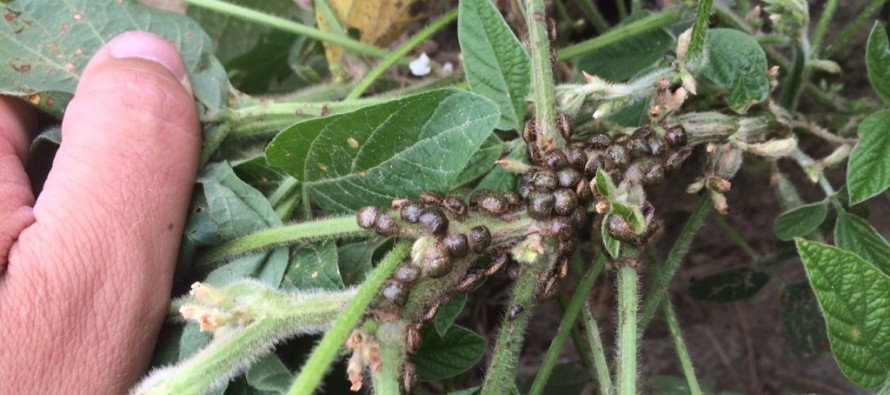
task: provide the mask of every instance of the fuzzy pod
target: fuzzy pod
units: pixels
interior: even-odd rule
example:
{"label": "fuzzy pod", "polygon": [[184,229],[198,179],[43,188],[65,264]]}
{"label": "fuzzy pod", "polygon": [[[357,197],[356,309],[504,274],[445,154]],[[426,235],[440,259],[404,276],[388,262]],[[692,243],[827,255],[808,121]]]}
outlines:
{"label": "fuzzy pod", "polygon": [[408,300],[409,292],[404,285],[396,281],[389,280],[385,283],[381,291],[381,296],[388,302],[395,306],[400,307],[404,306]]}
{"label": "fuzzy pod", "polygon": [[604,149],[608,147],[612,144],[612,138],[608,134],[602,133],[598,133],[591,136],[587,141],[590,146],[595,149]]}
{"label": "fuzzy pod", "polygon": [[567,167],[557,172],[557,177],[558,185],[563,188],[574,188],[580,180],[582,176],[579,171],[571,167]]}
{"label": "fuzzy pod", "polygon": [[419,330],[412,325],[407,325],[406,328],[405,338],[406,344],[406,349],[408,353],[415,354],[420,350],[422,343],[422,338],[419,332]]}
{"label": "fuzzy pod", "polygon": [[414,388],[417,384],[418,380],[418,375],[415,367],[413,363],[406,361],[404,361],[401,367],[400,376],[400,382],[406,393],[411,393]]}
{"label": "fuzzy pod", "polygon": [[421,273],[420,269],[412,265],[408,264],[403,264],[397,268],[393,275],[393,279],[402,283],[408,285],[415,283],[420,277]]}
{"label": "fuzzy pod", "polygon": [[481,190],[474,193],[471,199],[472,204],[485,213],[492,216],[499,216],[509,211],[509,204],[503,196],[489,190]]}
{"label": "fuzzy pod", "polygon": [[550,191],[556,188],[558,184],[556,173],[553,170],[542,169],[535,172],[532,177],[532,186],[536,189],[546,191]]}
{"label": "fuzzy pod", "polygon": [[668,128],[665,133],[664,138],[667,144],[672,147],[678,147],[683,146],[687,144],[687,134],[685,130],[681,125],[679,125]]}
{"label": "fuzzy pod", "polygon": [[491,276],[495,274],[511,262],[510,256],[508,252],[503,252],[493,257],[491,262],[488,266],[484,268],[484,275]]}
{"label": "fuzzy pod", "polygon": [[525,123],[522,135],[524,141],[528,144],[534,143],[537,139],[537,132],[536,121],[533,119],[528,119]]}
{"label": "fuzzy pod", "polygon": [[449,235],[444,238],[444,243],[449,255],[453,257],[463,257],[467,255],[469,249],[469,245],[467,236],[463,234],[458,233],[454,233]]}
{"label": "fuzzy pod", "polygon": [[386,213],[380,213],[377,217],[375,224],[375,229],[378,234],[385,236],[393,236],[397,234],[399,230],[398,225],[392,216]]}
{"label": "fuzzy pod", "polygon": [[423,225],[430,234],[438,236],[445,234],[449,226],[449,220],[439,207],[426,207],[421,212],[418,218],[418,222]]}
{"label": "fuzzy pod", "polygon": [[588,158],[588,160],[584,167],[584,175],[591,178],[595,177],[598,169],[605,167],[606,163],[606,157],[601,154],[594,154]]}
{"label": "fuzzy pod", "polygon": [[520,314],[524,311],[524,306],[520,304],[519,305],[513,306],[510,310],[507,315],[507,320],[509,321],[513,321],[518,318]]}
{"label": "fuzzy pod", "polygon": [[470,250],[476,253],[482,253],[490,246],[492,239],[491,234],[488,228],[480,225],[469,229],[467,236]]}
{"label": "fuzzy pod", "polygon": [[664,140],[656,136],[652,136],[646,140],[646,141],[649,146],[649,150],[652,156],[663,156],[667,151],[666,144]]}
{"label": "fuzzy pod", "polygon": [[607,228],[610,236],[617,240],[625,242],[633,242],[636,235],[632,227],[623,217],[614,214],[608,215],[608,223]]}
{"label": "fuzzy pod", "polygon": [[572,190],[568,189],[559,189],[553,192],[554,205],[553,209],[556,214],[562,216],[570,215],[578,205],[578,201],[576,193]]}
{"label": "fuzzy pod", "polygon": [[432,278],[440,278],[451,272],[453,265],[448,254],[448,251],[442,243],[436,241],[425,253],[423,260],[423,272],[425,276]]}
{"label": "fuzzy pod", "polygon": [[463,200],[458,197],[454,196],[446,196],[442,201],[442,207],[448,211],[458,216],[462,216],[466,215],[467,211],[467,206]]}
{"label": "fuzzy pod", "polygon": [[584,206],[579,206],[570,214],[569,218],[573,226],[579,231],[583,229],[587,223],[589,216],[587,210]]}
{"label": "fuzzy pod", "polygon": [[559,239],[567,239],[575,237],[575,229],[570,219],[563,217],[554,217],[549,220],[547,226],[547,233],[549,236],[556,237]]}
{"label": "fuzzy pod", "polygon": [[418,202],[409,202],[401,207],[400,214],[401,218],[405,221],[409,223],[417,223],[421,214],[423,210],[423,205]]}
{"label": "fuzzy pod", "polygon": [[583,147],[579,144],[570,144],[565,150],[565,154],[568,164],[573,167],[579,170],[583,170],[588,158],[586,153]]}
{"label": "fuzzy pod", "polygon": [[554,205],[554,199],[553,194],[543,191],[532,191],[527,198],[527,209],[528,215],[532,218],[540,220],[546,219],[550,217],[553,211]]}
{"label": "fuzzy pod", "polygon": [[357,212],[356,216],[357,220],[357,224],[363,229],[371,229],[375,227],[379,212],[377,208],[373,206],[367,206],[362,208]]}
{"label": "fuzzy pod", "polygon": [[556,125],[560,132],[562,136],[565,140],[570,140],[573,134],[573,128],[571,120],[569,116],[564,113],[560,112],[556,116]]}

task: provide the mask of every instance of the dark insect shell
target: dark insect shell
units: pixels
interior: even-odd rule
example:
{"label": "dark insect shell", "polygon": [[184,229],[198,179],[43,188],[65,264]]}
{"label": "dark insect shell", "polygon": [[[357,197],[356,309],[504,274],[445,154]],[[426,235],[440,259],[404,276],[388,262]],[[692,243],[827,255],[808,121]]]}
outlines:
{"label": "dark insect shell", "polygon": [[654,131],[651,128],[647,127],[642,127],[637,129],[632,133],[631,137],[637,139],[644,139],[644,140],[654,135]]}
{"label": "dark insect shell", "polygon": [[633,242],[635,236],[635,233],[632,227],[623,217],[613,214],[608,216],[608,231],[610,236],[617,240],[625,242]]}
{"label": "dark insect shell", "polygon": [[411,202],[411,200],[402,198],[396,198],[391,201],[391,206],[393,210],[399,210],[403,207]]}
{"label": "dark insect shell", "polygon": [[538,148],[537,144],[531,143],[527,145],[527,156],[529,160],[532,164],[539,165],[543,163],[542,159],[542,155],[539,148]]}
{"label": "dark insect shell", "polygon": [[577,238],[572,238],[560,239],[558,244],[557,251],[560,256],[565,257],[569,257],[576,250],[578,243]]}
{"label": "dark insect shell", "polygon": [[507,267],[507,273],[508,277],[514,280],[518,279],[521,276],[522,272],[522,267],[519,263],[515,262],[511,262]]}
{"label": "dark insect shell", "polygon": [[455,288],[455,291],[459,292],[466,293],[472,290],[472,289],[483,276],[483,272],[480,270],[470,270],[465,276],[461,278]]}
{"label": "dark insect shell", "polygon": [[405,305],[408,299],[409,291],[405,289],[404,285],[395,281],[387,281],[384,285],[381,291],[382,297],[390,303],[396,306],[401,307]]}
{"label": "dark insect shell", "polygon": [[442,207],[443,207],[450,212],[458,216],[464,216],[467,211],[467,206],[461,198],[454,196],[446,196],[442,201]]}
{"label": "dark insect shell", "polygon": [[[569,218],[573,225],[576,229],[581,230],[587,223],[588,218],[588,214],[586,208],[582,206],[579,206],[572,212]],[[586,189],[589,191],[589,188]]]}
{"label": "dark insect shell", "polygon": [[572,136],[573,132],[573,128],[571,120],[565,113],[559,112],[556,117],[556,125],[559,130],[561,134],[566,140],[570,140]]}
{"label": "dark insect shell", "polygon": [[422,224],[432,235],[442,235],[447,231],[449,224],[449,220],[439,207],[427,207],[423,209],[418,218],[418,222]]}
{"label": "dark insect shell", "polygon": [[543,159],[546,167],[554,171],[558,171],[566,167],[568,163],[566,156],[562,151],[558,150],[551,150],[545,154]]}
{"label": "dark insect shell", "polygon": [[671,127],[666,130],[664,137],[665,140],[669,146],[676,147],[683,146],[687,144],[687,135],[685,130],[682,126],[678,125],[677,126]]}
{"label": "dark insect shell", "polygon": [[633,158],[639,158],[647,156],[651,154],[651,151],[648,143],[646,140],[638,138],[632,138],[627,144],[627,148]]}
{"label": "dark insect shell", "polygon": [[400,214],[401,218],[405,221],[411,223],[417,223],[421,214],[423,210],[423,206],[418,202],[409,202],[401,207]]}
{"label": "dark insect shell", "polygon": [[561,170],[557,173],[558,185],[564,188],[574,188],[581,179],[581,173],[577,170],[570,167],[566,167]]}
{"label": "dark insect shell", "polygon": [[661,164],[655,163],[643,176],[642,181],[644,185],[649,186],[659,184],[664,181],[665,177],[665,172],[664,168]]}
{"label": "dark insect shell", "polygon": [[556,266],[556,274],[558,279],[563,279],[567,276],[569,268],[569,260],[568,256],[563,256],[558,259]]}
{"label": "dark insect shell", "polygon": [[508,314],[507,319],[508,321],[512,321],[519,317],[519,316],[524,310],[524,306],[520,304],[521,305],[516,305],[511,308]]}
{"label": "dark insect shell", "polygon": [[406,328],[405,341],[406,339],[406,348],[408,352],[412,354],[416,354],[420,350],[422,342],[422,338],[418,330],[412,325],[408,325]]}
{"label": "dark insect shell", "polygon": [[468,239],[466,235],[458,233],[447,235],[447,237],[443,240],[449,255],[453,257],[463,257],[467,255],[469,247]]}
{"label": "dark insect shell", "polygon": [[527,183],[522,183],[518,188],[518,194],[522,199],[526,199],[529,193],[534,190],[531,184]]}
{"label": "dark insect shell", "polygon": [[490,232],[488,228],[484,226],[477,226],[470,229],[467,234],[468,241],[470,250],[476,253],[482,253],[488,248],[492,240]]}
{"label": "dark insect shell", "polygon": [[666,158],[664,162],[664,166],[666,173],[672,173],[676,171],[681,167],[683,163],[691,154],[691,150],[687,148],[674,151]]}
{"label": "dark insect shell", "polygon": [[447,249],[441,243],[437,242],[430,247],[425,254],[423,263],[424,267],[423,271],[426,276],[432,278],[440,278],[451,272],[453,265],[448,255]]}
{"label": "dark insect shell", "polygon": [[627,150],[623,145],[619,145],[615,144],[606,149],[605,154],[607,162],[612,162],[615,167],[622,168],[626,166],[630,161],[630,155]]}
{"label": "dark insect shell", "polygon": [[595,149],[604,149],[608,147],[612,144],[612,138],[608,134],[602,133],[598,133],[591,136],[587,141],[590,146]]}
{"label": "dark insect shell", "polygon": [[651,202],[647,201],[643,204],[641,211],[643,217],[647,224],[648,224],[654,221],[655,209]]}
{"label": "dark insect shell", "polygon": [[415,366],[410,362],[405,361],[401,367],[400,378],[401,384],[405,391],[405,393],[411,393],[413,389],[416,385],[418,380],[418,375]]}
{"label": "dark insect shell", "polygon": [[574,209],[578,206],[578,202],[576,193],[569,189],[558,189],[552,193],[554,202],[553,210],[557,215],[566,216],[571,214]]}
{"label": "dark insect shell", "polygon": [[582,170],[587,162],[587,155],[583,148],[580,144],[572,144],[565,149],[565,153],[568,164],[573,167],[579,170]]}
{"label": "dark insect shell", "polygon": [[631,140],[630,136],[625,134],[621,134],[613,139],[613,146],[616,145],[625,145]]}
{"label": "dark insect shell", "polygon": [[653,136],[647,139],[647,141],[651,155],[656,156],[663,156],[666,152],[666,148],[664,140],[658,137]]}
{"label": "dark insect shell", "polygon": [[518,207],[522,204],[522,199],[518,193],[510,191],[511,192],[506,192],[501,195],[507,203],[510,209],[514,209]]}
{"label": "dark insect shell", "polygon": [[544,169],[536,171],[533,175],[532,182],[533,188],[541,190],[548,191],[552,190],[557,187],[558,183],[557,177],[555,171]]}
{"label": "dark insect shell", "polygon": [[537,133],[536,122],[534,119],[530,119],[525,122],[525,125],[523,131],[523,140],[528,144],[534,143],[537,139]]}
{"label": "dark insect shell", "polygon": [[439,192],[430,190],[431,191],[425,191],[420,193],[419,198],[420,202],[426,205],[437,205],[441,204],[443,197]]}
{"label": "dark insect shell", "polygon": [[589,185],[590,181],[586,178],[582,178],[575,187],[575,191],[579,201],[583,204],[589,201],[593,197],[592,192]]}
{"label": "dark insect shell", "polygon": [[441,307],[442,301],[438,299],[436,299],[429,305],[425,309],[422,314],[422,318],[424,322],[429,322],[435,319],[439,309]]}
{"label": "dark insect shell", "polygon": [[502,195],[493,192],[488,190],[480,190],[473,194],[470,201],[482,211],[493,216],[497,216],[505,213],[509,210],[509,205]]}
{"label": "dark insect shell", "polygon": [[391,215],[384,213],[380,213],[375,222],[375,228],[377,233],[384,236],[392,236],[398,233],[399,228],[398,225]]}
{"label": "dark insect shell", "polygon": [[550,219],[547,226],[547,233],[551,236],[556,237],[560,239],[566,239],[573,238],[575,234],[575,229],[571,222],[568,218],[564,217],[555,217]]}
{"label": "dark insect shell", "polygon": [[540,289],[537,298],[540,301],[545,301],[552,300],[556,295],[558,279],[557,275],[552,275],[547,278],[543,285]]}
{"label": "dark insect shell", "polygon": [[554,207],[554,199],[553,194],[543,191],[532,191],[527,198],[527,211],[530,217],[541,220],[546,219],[550,217]]}
{"label": "dark insect shell", "polygon": [[604,155],[600,154],[594,154],[596,155],[590,156],[584,168],[584,172],[585,176],[592,178],[596,175],[598,169],[604,168],[606,163],[606,159]]}
{"label": "dark insect shell", "polygon": [[553,18],[548,17],[546,20],[546,25],[548,34],[548,38],[551,43],[555,42],[558,38],[558,32],[557,25]]}
{"label": "dark insect shell", "polygon": [[393,276],[394,279],[404,284],[411,284],[415,282],[419,279],[421,273],[420,269],[412,265],[408,264],[404,264],[398,267]]}
{"label": "dark insect shell", "polygon": [[370,229],[374,228],[376,223],[379,212],[377,208],[373,206],[368,206],[360,209],[357,213],[357,222],[360,227],[364,229]]}
{"label": "dark insect shell", "polygon": [[485,267],[484,272],[485,276],[491,276],[501,270],[504,266],[509,264],[511,261],[509,254],[507,252],[503,252],[503,253],[496,255],[492,260],[489,266]]}

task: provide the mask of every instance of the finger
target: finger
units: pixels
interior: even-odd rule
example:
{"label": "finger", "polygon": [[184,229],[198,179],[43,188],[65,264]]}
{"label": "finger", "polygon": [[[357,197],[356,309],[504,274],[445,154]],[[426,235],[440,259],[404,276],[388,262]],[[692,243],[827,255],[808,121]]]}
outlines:
{"label": "finger", "polygon": [[[46,182],[33,210],[36,222],[21,233],[10,254],[6,277],[0,288],[0,298],[16,301],[15,311],[7,314],[11,304],[4,302],[1,319],[5,334],[26,332],[28,337],[15,346],[28,354],[0,359],[0,384],[51,385],[70,382],[75,371],[76,388],[67,388],[77,393],[123,393],[144,371],[167,307],[175,259],[196,172],[200,140],[199,125],[183,62],[170,44],[148,33],[125,33],[98,51],[86,68],[62,123],[62,142]],[[36,393],[72,392],[55,386],[42,391],[32,386]],[[7,375],[13,364],[23,376]],[[10,342],[0,336],[0,354]]]}
{"label": "finger", "polygon": [[24,168],[27,157],[27,150],[29,138],[29,133],[36,125],[36,115],[31,107],[17,99],[0,96],[0,276],[4,272],[10,247],[23,229],[33,223],[32,207],[34,198],[29,180]]}

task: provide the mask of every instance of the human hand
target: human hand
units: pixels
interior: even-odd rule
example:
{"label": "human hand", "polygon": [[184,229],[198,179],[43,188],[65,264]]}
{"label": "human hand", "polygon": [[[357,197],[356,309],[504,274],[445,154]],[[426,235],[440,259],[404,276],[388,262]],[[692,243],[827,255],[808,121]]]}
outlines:
{"label": "human hand", "polygon": [[0,393],[33,393],[98,394],[125,393],[145,371],[168,305],[174,265],[197,168],[201,134],[185,66],[174,47],[160,38],[146,33],[127,32],[103,47],[87,65],[62,123],[63,140],[43,190],[35,201],[24,165],[37,113],[18,99],[0,97],[0,273],[0,322]]}

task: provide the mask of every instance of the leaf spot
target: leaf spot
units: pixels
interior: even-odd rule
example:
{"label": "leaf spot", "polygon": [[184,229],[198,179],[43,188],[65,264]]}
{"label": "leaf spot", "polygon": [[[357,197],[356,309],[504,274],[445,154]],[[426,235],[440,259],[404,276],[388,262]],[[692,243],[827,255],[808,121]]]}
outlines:
{"label": "leaf spot", "polygon": [[17,16],[16,14],[11,11],[8,11],[5,15],[4,17],[7,22],[12,22],[16,20]]}
{"label": "leaf spot", "polygon": [[49,107],[53,107],[55,103],[55,101],[54,97],[48,97],[46,101],[46,105]]}
{"label": "leaf spot", "polygon": [[23,74],[31,72],[31,68],[32,69],[30,64],[25,64],[17,66],[14,64],[11,65],[15,71]]}
{"label": "leaf spot", "polygon": [[861,333],[858,327],[852,327],[851,330],[851,337],[852,337],[854,341],[858,341],[859,338]]}
{"label": "leaf spot", "polygon": [[83,14],[79,12],[75,12],[73,16],[73,18],[75,21],[79,21],[83,19]]}
{"label": "leaf spot", "polygon": [[35,105],[39,105],[41,101],[41,98],[39,94],[34,94],[30,96],[29,95],[28,101]]}
{"label": "leaf spot", "polygon": [[319,162],[318,164],[319,168],[323,171],[327,171],[328,170],[328,166],[324,163]]}
{"label": "leaf spot", "polygon": [[349,137],[347,140],[348,145],[353,148],[358,148],[359,144],[353,137]]}
{"label": "leaf spot", "polygon": [[311,275],[310,277],[314,280],[317,279],[318,275],[318,271],[314,271]]}
{"label": "leaf spot", "polygon": [[66,62],[64,66],[64,69],[69,72],[73,72],[75,70],[75,66],[74,64],[70,62]]}

